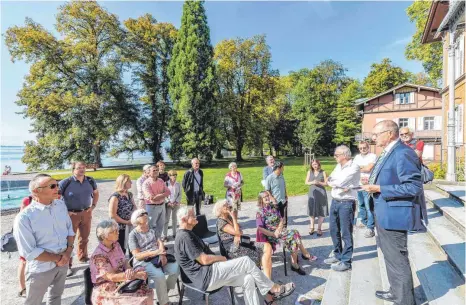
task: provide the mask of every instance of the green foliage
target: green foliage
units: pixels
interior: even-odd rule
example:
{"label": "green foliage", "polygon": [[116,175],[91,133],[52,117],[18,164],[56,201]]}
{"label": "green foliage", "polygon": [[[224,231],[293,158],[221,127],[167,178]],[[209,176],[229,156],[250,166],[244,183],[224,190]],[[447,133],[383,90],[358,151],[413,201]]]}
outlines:
{"label": "green foliage", "polygon": [[408,81],[410,74],[406,72],[400,67],[394,66],[389,58],[384,58],[381,63],[374,63],[371,65],[371,69],[369,73],[365,78],[363,84],[365,93],[367,97],[373,96],[388,90],[403,83]]}
{"label": "green foliage", "polygon": [[432,164],[428,164],[428,168],[434,173],[434,178],[437,179],[444,179],[446,174],[446,164],[443,164],[443,166],[439,163],[430,163]]}
{"label": "green foliage", "polygon": [[171,115],[172,104],[168,92],[169,81],[168,74],[168,68],[177,33],[175,27],[169,23],[159,23],[150,13],[135,19],[130,18],[124,22],[127,30],[125,51],[125,61],[131,64],[133,76],[133,84],[141,87],[140,97],[142,102],[140,118],[133,127],[133,133],[125,135],[124,145],[120,146],[120,151],[151,151],[154,163],[161,159],[160,147],[167,135],[169,119]]}
{"label": "green foliage", "polygon": [[37,141],[27,141],[23,162],[28,163],[28,169],[38,169],[44,164],[50,168],[58,168],[66,161],[80,159],[101,164],[101,154],[108,148],[110,141],[115,140],[119,131],[134,122],[136,114],[131,102],[131,95],[122,81],[122,65],[120,55],[120,44],[123,40],[124,35],[116,16],[107,12],[94,1],[83,2],[79,1],[72,1],[60,7],[56,19],[56,29],[60,35],[60,40],[31,19],[27,18],[24,26],[13,26],[6,31],[5,42],[13,61],[22,59],[31,64],[30,70],[18,95],[17,105],[24,107],[24,115],[32,120],[32,131],[37,133]]}
{"label": "green foliage", "polygon": [[332,141],[335,133],[335,126],[336,122],[335,117],[336,102],[349,81],[345,74],[346,70],[341,64],[330,60],[325,60],[311,70],[307,69],[302,69],[297,72],[291,72],[292,88],[290,93],[290,97],[292,102],[292,112],[295,119],[299,121],[299,126],[297,130],[298,136],[305,147],[311,147],[315,153],[322,154],[330,154],[333,147]]}
{"label": "green foliage", "polygon": [[420,72],[416,74],[410,72],[406,72],[408,73],[408,81],[411,83],[419,85],[428,86],[434,86],[428,75],[422,72]]}
{"label": "green foliage", "polygon": [[217,64],[217,74],[219,89],[219,99],[222,104],[222,126],[227,135],[227,140],[236,150],[236,160],[242,160],[242,150],[247,140],[254,147],[258,147],[267,134],[269,125],[264,124],[264,117],[269,121],[277,121],[281,105],[275,97],[275,85],[279,81],[278,72],[271,69],[271,54],[264,35],[245,39],[240,38],[221,41],[215,48],[214,58]]}
{"label": "green foliage", "polygon": [[[210,40],[210,31],[207,23],[207,19],[203,5],[203,1],[186,1],[183,6],[183,13],[181,23],[176,42],[173,48],[172,58],[169,68],[169,76],[170,80],[169,93],[174,105],[174,109],[172,117],[181,123],[182,149],[188,157],[204,155],[202,156],[212,157],[212,150],[215,146],[216,106],[214,98],[215,86],[213,56],[213,51]],[[169,125],[174,126],[174,122]]]}
{"label": "green foliage", "polygon": [[406,47],[405,52],[406,59],[421,61],[423,66],[429,77],[431,83],[435,86],[440,86],[442,78],[443,53],[441,41],[428,44],[422,44],[421,42],[422,36],[427,20],[430,7],[433,3],[430,1],[423,1],[415,0],[407,9],[407,14],[411,22],[414,22],[416,27],[416,31],[413,35],[411,40]]}
{"label": "green foliage", "polygon": [[354,141],[355,134],[360,131],[361,121],[357,114],[356,109],[353,102],[363,96],[363,88],[359,81],[353,80],[344,90],[337,101],[336,118],[336,126],[335,137],[332,141],[338,145],[343,144],[350,146]]}

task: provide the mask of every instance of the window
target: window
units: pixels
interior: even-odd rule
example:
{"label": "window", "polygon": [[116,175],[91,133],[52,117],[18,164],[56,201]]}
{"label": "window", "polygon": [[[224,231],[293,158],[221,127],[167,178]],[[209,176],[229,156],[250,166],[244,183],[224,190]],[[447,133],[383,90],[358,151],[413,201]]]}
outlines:
{"label": "window", "polygon": [[435,117],[424,117],[424,126],[423,130],[434,130],[435,121]]}
{"label": "window", "polygon": [[457,40],[457,47],[455,50],[455,80],[459,77],[464,74],[464,54],[465,50],[464,49],[464,37],[462,34]]}
{"label": "window", "polygon": [[408,127],[409,127],[409,119],[407,118],[399,118],[398,121],[399,128]]}
{"label": "window", "polygon": [[396,103],[399,104],[409,104],[411,102],[410,97],[410,93],[397,93],[396,96]]}

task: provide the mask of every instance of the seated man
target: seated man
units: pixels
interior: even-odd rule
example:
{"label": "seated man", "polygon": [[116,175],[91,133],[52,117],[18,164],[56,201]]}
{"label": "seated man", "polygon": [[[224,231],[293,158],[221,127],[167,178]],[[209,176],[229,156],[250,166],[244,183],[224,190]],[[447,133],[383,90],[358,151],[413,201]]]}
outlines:
{"label": "seated man", "polygon": [[274,284],[256,265],[248,256],[229,260],[228,262],[224,256],[216,255],[205,245],[203,241],[192,232],[193,227],[197,224],[197,220],[194,211],[185,207],[181,207],[177,214],[179,225],[179,230],[175,239],[175,256],[178,263],[181,268],[196,288],[205,291],[212,291],[220,288],[224,286],[243,287],[243,293],[246,305],[259,305],[260,303],[256,290],[256,286],[262,295],[266,295],[265,300],[267,304],[271,304],[275,301],[290,295],[294,291],[295,287],[293,283],[289,283],[285,285]]}

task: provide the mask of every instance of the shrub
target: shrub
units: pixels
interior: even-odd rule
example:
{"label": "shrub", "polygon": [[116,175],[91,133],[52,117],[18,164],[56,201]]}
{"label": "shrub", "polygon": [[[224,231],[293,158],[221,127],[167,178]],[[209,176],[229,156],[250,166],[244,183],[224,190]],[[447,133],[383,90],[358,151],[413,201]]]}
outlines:
{"label": "shrub", "polygon": [[432,163],[427,166],[434,174],[434,178],[437,179],[444,179],[446,174],[446,166],[444,163],[443,167],[440,163]]}

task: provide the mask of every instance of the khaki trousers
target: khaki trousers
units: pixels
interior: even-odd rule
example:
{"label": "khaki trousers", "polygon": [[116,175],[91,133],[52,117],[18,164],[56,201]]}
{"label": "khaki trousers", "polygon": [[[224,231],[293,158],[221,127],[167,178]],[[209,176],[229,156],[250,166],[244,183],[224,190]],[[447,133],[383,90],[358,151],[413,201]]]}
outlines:
{"label": "khaki trousers", "polygon": [[[78,260],[81,260],[88,257],[88,251],[87,249],[91,227],[92,215],[92,208],[88,209],[88,210],[76,213],[70,216],[72,223],[74,233],[75,231],[77,242],[78,242],[76,251]],[[70,267],[71,265],[71,259],[70,261]]]}

